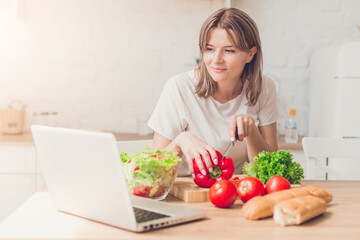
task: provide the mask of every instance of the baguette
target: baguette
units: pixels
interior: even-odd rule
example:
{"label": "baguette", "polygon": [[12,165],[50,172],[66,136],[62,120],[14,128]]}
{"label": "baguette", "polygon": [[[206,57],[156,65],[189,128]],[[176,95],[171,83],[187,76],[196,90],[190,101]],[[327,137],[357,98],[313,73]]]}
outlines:
{"label": "baguette", "polygon": [[245,217],[250,220],[256,220],[262,218],[269,217],[273,215],[274,207],[277,203],[297,197],[304,196],[309,196],[307,195],[318,197],[322,199],[328,203],[332,201],[332,194],[321,188],[309,185],[309,186],[294,188],[289,189],[276,192],[263,196],[258,196],[251,199],[242,206],[242,212]]}
{"label": "baguette", "polygon": [[276,223],[282,226],[294,225],[298,225],[325,212],[327,205],[326,201],[320,198],[308,195],[308,196],[297,197],[292,199],[281,202],[275,205],[274,210],[274,214],[273,218]]}

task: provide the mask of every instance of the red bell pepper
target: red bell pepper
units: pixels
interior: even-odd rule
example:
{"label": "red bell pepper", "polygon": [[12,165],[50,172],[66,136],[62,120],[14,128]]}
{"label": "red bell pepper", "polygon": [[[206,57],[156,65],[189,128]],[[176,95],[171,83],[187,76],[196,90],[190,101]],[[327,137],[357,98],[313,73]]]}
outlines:
{"label": "red bell pepper", "polygon": [[[234,172],[234,167],[233,163],[232,158],[228,157],[224,159],[223,158],[222,154],[220,152],[216,151],[218,159],[218,163],[214,164],[213,160],[211,158],[211,161],[213,165],[213,172],[211,173],[210,174],[207,168],[205,168],[206,172],[206,175],[203,175],[200,170],[195,160],[196,159],[193,159],[193,163],[194,171],[195,176],[194,181],[198,186],[206,188],[210,188],[216,181],[218,181],[231,178]],[[206,166],[203,158],[201,156],[203,164],[205,166]]]}

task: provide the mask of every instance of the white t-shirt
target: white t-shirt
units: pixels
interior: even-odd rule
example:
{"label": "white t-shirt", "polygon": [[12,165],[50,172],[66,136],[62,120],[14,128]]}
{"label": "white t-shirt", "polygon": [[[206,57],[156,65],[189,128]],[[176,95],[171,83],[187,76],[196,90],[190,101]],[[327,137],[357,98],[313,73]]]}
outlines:
{"label": "white t-shirt", "polygon": [[[240,114],[246,114],[252,117],[255,121],[256,126],[263,126],[271,124],[277,121],[279,114],[277,103],[276,88],[272,80],[264,76],[263,81],[262,91],[256,104],[250,107],[246,105],[247,101],[245,91],[235,98],[225,103],[220,103],[212,97],[204,98],[195,94],[195,86],[198,83],[193,70],[172,77],[166,82],[154,111],[148,122],[148,126],[156,132],[166,138],[172,140],[182,132],[187,131],[192,133],[206,143],[223,154],[230,142],[228,131],[228,125],[232,116]],[[235,173],[241,173],[243,165],[248,160],[245,140],[242,142],[237,141],[229,156],[233,159],[235,167]],[[178,176],[185,176],[190,174],[185,156],[183,155],[183,162],[179,167]]]}

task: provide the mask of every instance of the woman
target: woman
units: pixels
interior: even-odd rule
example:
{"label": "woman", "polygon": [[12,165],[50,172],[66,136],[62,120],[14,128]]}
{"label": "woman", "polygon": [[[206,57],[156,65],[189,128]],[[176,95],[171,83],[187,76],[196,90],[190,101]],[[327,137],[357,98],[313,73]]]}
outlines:
{"label": "woman", "polygon": [[[279,115],[277,105],[276,91],[275,86],[271,80],[262,76],[262,56],[260,39],[256,24],[249,16],[240,10],[233,8],[224,8],[213,13],[204,23],[200,31],[199,44],[201,57],[199,67],[191,71],[170,78],[165,85],[158,102],[148,124],[154,131],[154,136],[152,150],[165,148],[180,154],[184,160],[179,169],[178,176],[192,175],[194,178],[193,158],[204,175],[213,170],[212,159],[216,165],[218,160],[215,149],[223,153],[230,142],[235,140],[236,131],[238,132],[239,142],[232,157],[235,165],[235,173],[241,173],[244,162],[251,161],[260,151],[277,151],[277,136],[276,121]],[[202,155],[205,165],[201,160]]]}

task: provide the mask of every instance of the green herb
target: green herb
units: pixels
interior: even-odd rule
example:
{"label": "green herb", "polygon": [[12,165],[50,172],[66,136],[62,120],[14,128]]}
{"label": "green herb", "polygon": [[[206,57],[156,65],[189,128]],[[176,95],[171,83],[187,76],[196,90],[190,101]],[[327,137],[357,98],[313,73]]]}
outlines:
{"label": "green herb", "polygon": [[292,162],[293,157],[290,151],[280,150],[276,152],[268,152],[264,151],[259,153],[258,157],[254,157],[254,161],[244,164],[243,171],[245,173],[249,176],[255,177],[265,184],[271,177],[275,175],[279,175],[285,178],[292,184],[299,184],[304,177],[303,170],[299,163]]}

